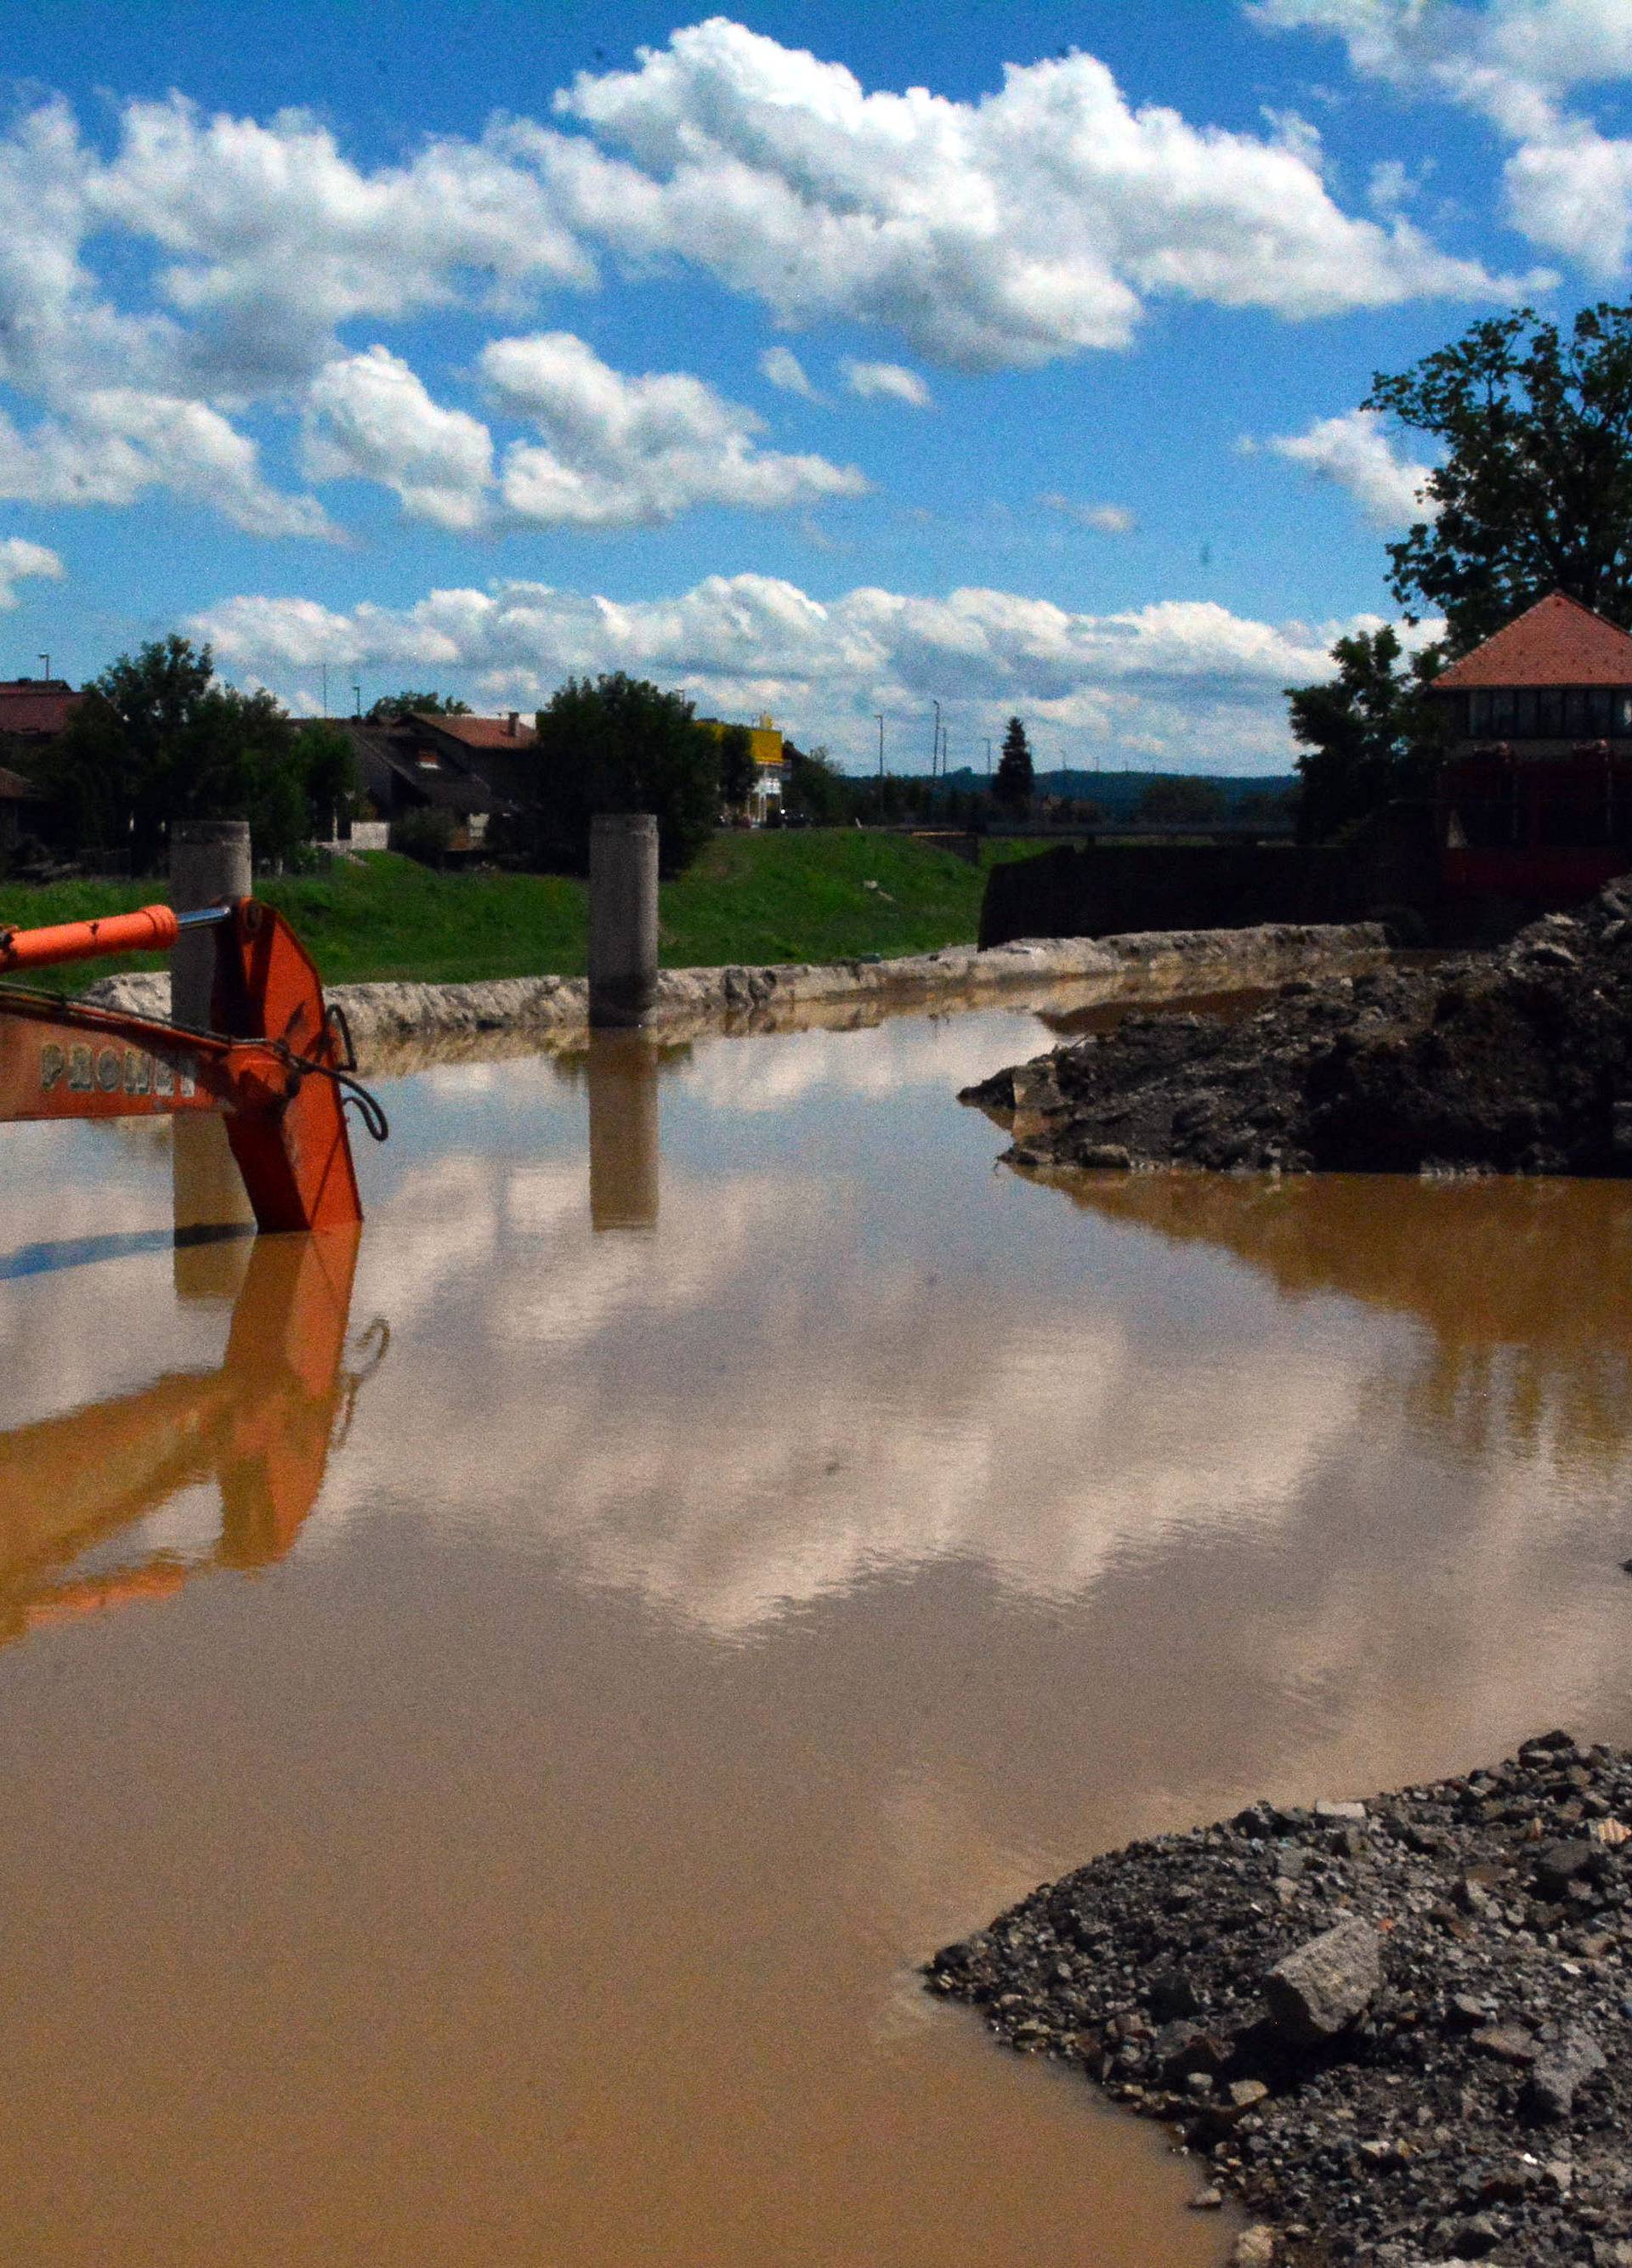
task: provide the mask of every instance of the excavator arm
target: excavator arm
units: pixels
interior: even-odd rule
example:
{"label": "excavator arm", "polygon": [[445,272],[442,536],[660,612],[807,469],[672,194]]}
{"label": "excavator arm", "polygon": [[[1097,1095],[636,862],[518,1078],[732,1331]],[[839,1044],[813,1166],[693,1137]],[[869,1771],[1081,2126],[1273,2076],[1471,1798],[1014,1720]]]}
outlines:
{"label": "excavator arm", "polygon": [[127,915],[26,932],[0,929],[0,978],[114,954],[169,949],[185,928],[209,927],[215,931],[216,968],[210,1029],[199,1030],[0,983],[0,1121],[128,1117],[203,1110],[225,1114],[228,1138],[261,1231],[315,1230],[357,1225],[362,1217],[344,1109],[348,1094],[359,1099],[371,1132],[384,1139],[384,1116],[351,1076],[354,1066],[342,1018],[326,1006],[317,969],[281,915],[256,900],[245,900],[187,915],[157,904]]}

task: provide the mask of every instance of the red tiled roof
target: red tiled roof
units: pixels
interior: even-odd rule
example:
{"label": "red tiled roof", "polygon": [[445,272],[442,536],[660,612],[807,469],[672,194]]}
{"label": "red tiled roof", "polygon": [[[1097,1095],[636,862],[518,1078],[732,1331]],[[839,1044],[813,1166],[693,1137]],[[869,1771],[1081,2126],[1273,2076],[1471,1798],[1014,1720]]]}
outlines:
{"label": "red tiled roof", "polygon": [[1476,688],[1588,687],[1632,687],[1632,636],[1561,592],[1554,591],[1435,679],[1434,690],[1457,691]]}
{"label": "red tiled roof", "polygon": [[469,747],[482,749],[513,749],[531,745],[536,737],[534,725],[519,720],[513,732],[507,718],[456,715],[437,715],[416,712],[411,720],[416,725],[448,737]]}
{"label": "red tiled roof", "polygon": [[85,697],[63,685],[26,681],[0,682],[0,733],[53,735],[63,732]]}

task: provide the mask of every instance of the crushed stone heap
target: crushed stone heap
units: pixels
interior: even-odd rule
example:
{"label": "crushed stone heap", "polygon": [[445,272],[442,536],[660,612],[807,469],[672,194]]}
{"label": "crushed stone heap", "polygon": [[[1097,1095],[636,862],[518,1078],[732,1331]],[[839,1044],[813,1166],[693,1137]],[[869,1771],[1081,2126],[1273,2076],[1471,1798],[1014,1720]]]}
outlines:
{"label": "crushed stone heap", "polygon": [[964,1090],[964,1096],[1012,1124],[1012,1164],[1111,1167],[1174,1164],[1210,1169],[1513,1172],[1542,1174],[1623,1175],[1632,1172],[1632,876],[1615,882],[1576,916],[1551,915],[1522,932],[1498,955],[1464,955],[1435,967],[1287,983],[1271,1005],[1244,1022],[1202,1015],[1134,1015],[1109,1035],[1089,1035]]}
{"label": "crushed stone heap", "polygon": [[977,2005],[997,2037],[1017,2050],[1072,2061],[1119,2102],[1172,2124],[1206,2162],[1198,2206],[1235,2191],[1257,2218],[1237,2250],[1241,2258],[1401,2268],[1445,2259],[1632,2268],[1632,1756],[1553,1732],[1494,1768],[1373,1799],[1291,1808],[1258,1802],[1224,1824],[1131,1845],[1041,1888],[973,1937],[939,1951],[924,1971],[929,1989]]}

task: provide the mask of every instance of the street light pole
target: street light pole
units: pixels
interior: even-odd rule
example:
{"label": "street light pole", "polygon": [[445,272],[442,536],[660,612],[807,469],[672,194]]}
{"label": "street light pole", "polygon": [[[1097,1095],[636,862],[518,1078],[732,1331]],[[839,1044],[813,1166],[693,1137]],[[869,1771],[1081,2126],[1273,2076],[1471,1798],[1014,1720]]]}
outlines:
{"label": "street light pole", "polygon": [[49,681],[51,676],[50,656],[48,652],[36,657],[43,663],[45,680]]}

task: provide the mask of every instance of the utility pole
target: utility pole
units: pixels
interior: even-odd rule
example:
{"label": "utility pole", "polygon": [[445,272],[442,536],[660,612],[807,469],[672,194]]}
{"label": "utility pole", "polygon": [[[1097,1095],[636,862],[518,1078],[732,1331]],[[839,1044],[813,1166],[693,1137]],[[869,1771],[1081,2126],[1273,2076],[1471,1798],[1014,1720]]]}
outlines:
{"label": "utility pole", "polygon": [[328,664],[324,662],[321,665],[321,703],[323,718],[328,719],[329,713]]}
{"label": "utility pole", "polygon": [[993,740],[989,736],[985,738],[986,777],[989,784],[992,777],[993,767],[992,761]]}
{"label": "utility pole", "polygon": [[352,687],[355,706],[355,716],[358,721],[361,718],[360,693],[361,694],[360,681],[354,681]]}
{"label": "utility pole", "polygon": [[932,784],[935,776],[939,755],[941,731],[941,703],[935,698],[933,703],[934,712],[934,739],[932,744],[932,764],[931,776]]}
{"label": "utility pole", "polygon": [[48,681],[51,677],[50,656],[48,652],[36,657],[43,663],[45,679]]}
{"label": "utility pole", "polygon": [[882,712],[875,712],[879,731],[878,816],[881,826],[884,817],[885,749],[884,745],[885,717]]}

